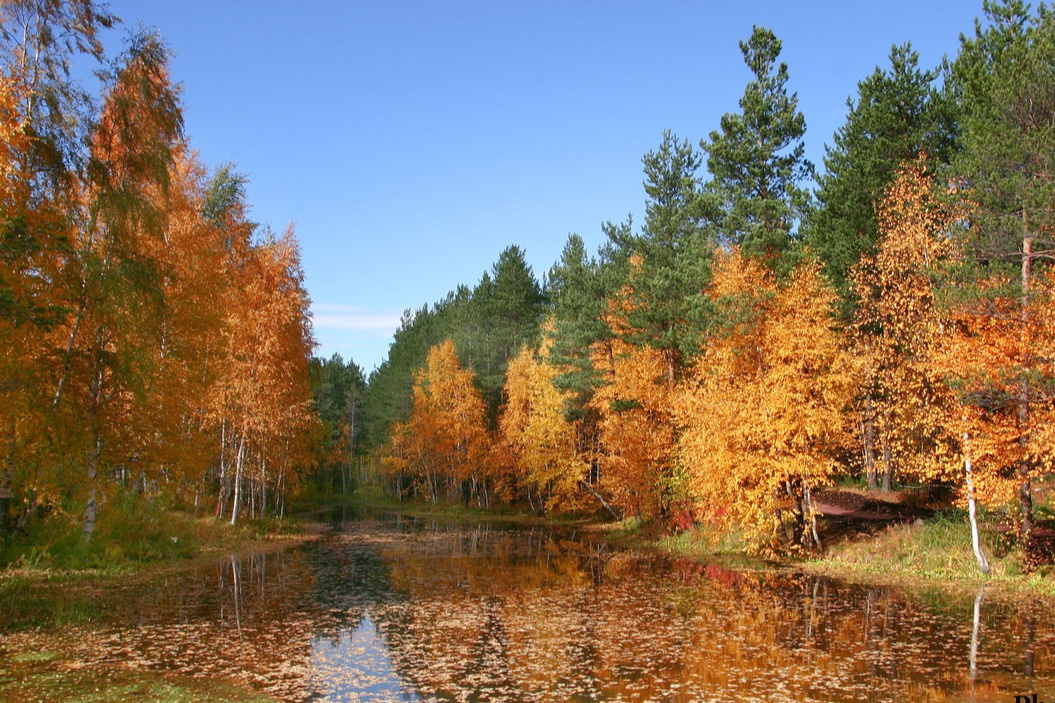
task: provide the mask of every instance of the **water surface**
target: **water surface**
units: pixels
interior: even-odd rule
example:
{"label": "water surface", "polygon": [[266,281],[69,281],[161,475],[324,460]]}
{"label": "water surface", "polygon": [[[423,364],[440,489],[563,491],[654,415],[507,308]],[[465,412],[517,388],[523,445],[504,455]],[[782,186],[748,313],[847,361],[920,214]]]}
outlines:
{"label": "water surface", "polygon": [[930,700],[1013,701],[1015,695],[1036,692],[1040,701],[1055,700],[1055,617],[1049,601],[1004,599],[982,592],[962,596],[858,585],[790,572],[741,571],[616,549],[570,530],[428,523],[392,515],[343,521],[319,541],[278,552],[234,556],[209,565],[93,593],[91,604],[63,605],[61,593],[41,597],[49,612],[35,612],[33,596],[0,615],[0,658],[62,649],[64,665],[99,671],[143,669],[169,675],[232,682],[288,701],[926,701]]}

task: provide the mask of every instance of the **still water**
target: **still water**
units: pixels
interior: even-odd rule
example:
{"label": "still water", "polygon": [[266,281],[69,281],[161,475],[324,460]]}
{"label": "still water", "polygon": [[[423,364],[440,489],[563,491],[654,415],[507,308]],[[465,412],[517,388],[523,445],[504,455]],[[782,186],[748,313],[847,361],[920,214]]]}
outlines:
{"label": "still water", "polygon": [[125,667],[236,682],[284,701],[1006,701],[1034,691],[1041,702],[1055,699],[1055,616],[1050,601],[1007,599],[985,591],[960,595],[865,586],[782,571],[742,571],[620,550],[570,531],[478,525],[435,524],[392,515],[340,520],[318,541],[277,552],[244,555],[107,591],[88,618],[55,616],[52,625],[0,632],[0,648],[48,649],[59,636],[83,667]]}

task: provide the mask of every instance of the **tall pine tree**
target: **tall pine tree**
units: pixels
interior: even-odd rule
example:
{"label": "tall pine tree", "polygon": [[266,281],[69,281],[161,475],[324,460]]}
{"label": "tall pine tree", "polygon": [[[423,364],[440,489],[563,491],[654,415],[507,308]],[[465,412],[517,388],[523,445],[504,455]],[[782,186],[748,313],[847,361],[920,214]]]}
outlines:
{"label": "tall pine tree", "polygon": [[921,70],[918,65],[918,53],[908,44],[892,46],[889,69],[875,71],[859,83],[857,100],[848,100],[849,110],[845,124],[835,133],[833,145],[826,148],[824,175],[819,178],[818,207],[804,224],[805,242],[824,263],[825,273],[836,287],[844,301],[844,313],[850,313],[852,292],[848,277],[849,270],[862,256],[874,254],[879,235],[876,208],[899,165],[916,159],[920,152],[925,152],[931,165],[947,161],[955,141],[955,112],[949,96],[937,86],[940,70]]}
{"label": "tall pine tree", "polygon": [[714,131],[700,144],[707,154],[707,167],[713,178],[706,190],[719,209],[720,234],[723,242],[740,245],[747,256],[760,258],[777,267],[791,247],[793,233],[810,206],[810,194],[803,182],[813,177],[813,166],[804,156],[805,118],[798,108],[798,95],[787,91],[788,73],[787,64],[777,61],[783,44],[771,30],[756,26],[749,41],[739,43],[744,59],[753,76],[739,102],[741,112],[722,116],[720,131]]}

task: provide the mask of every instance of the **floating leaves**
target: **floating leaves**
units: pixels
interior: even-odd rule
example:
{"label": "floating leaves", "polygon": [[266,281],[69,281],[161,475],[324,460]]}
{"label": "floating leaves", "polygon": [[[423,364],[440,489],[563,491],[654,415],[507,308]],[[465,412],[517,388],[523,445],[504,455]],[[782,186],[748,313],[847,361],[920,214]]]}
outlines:
{"label": "floating leaves", "polygon": [[138,671],[162,679],[230,685],[285,701],[662,701],[757,700],[777,701],[942,700],[973,695],[975,700],[1007,701],[1014,693],[1035,689],[1043,700],[1055,693],[1055,612],[1044,604],[984,600],[977,632],[973,630],[973,600],[845,584],[827,579],[783,572],[736,572],[714,565],[692,568],[656,555],[614,550],[609,545],[550,528],[510,529],[491,524],[459,527],[404,520],[361,520],[320,541],[283,552],[228,559],[197,570],[111,590],[101,596],[111,601],[99,620],[0,634],[0,699],[27,700],[54,697],[27,684],[29,672],[48,674],[32,681],[77,680],[106,688]]}

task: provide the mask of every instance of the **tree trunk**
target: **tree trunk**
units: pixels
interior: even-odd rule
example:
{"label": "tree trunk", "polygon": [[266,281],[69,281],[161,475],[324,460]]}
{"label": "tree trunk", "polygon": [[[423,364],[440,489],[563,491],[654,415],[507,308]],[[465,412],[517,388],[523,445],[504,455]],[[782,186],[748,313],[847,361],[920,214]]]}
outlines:
{"label": "tree trunk", "polygon": [[87,472],[89,488],[83,527],[83,537],[90,540],[95,528],[97,513],[97,488],[96,484],[99,458],[101,451],[101,440],[97,435],[89,454]]}
{"label": "tree trunk", "polygon": [[1028,454],[1029,449],[1030,391],[1027,378],[1031,365],[1031,341],[1029,336],[1030,306],[1031,265],[1033,256],[1033,238],[1028,232],[1028,223],[1024,212],[1023,217],[1026,234],[1023,241],[1023,254],[1021,278],[1022,295],[1021,302],[1022,356],[1023,378],[1020,384],[1018,414],[1020,435],[1019,440],[1022,455],[1018,469],[1019,479],[1020,536],[1026,549],[1030,550],[1033,530],[1033,509],[1031,479],[1031,464]]}
{"label": "tree trunk", "polygon": [[262,457],[261,462],[261,503],[260,515],[261,519],[266,519],[267,497],[267,474],[266,463]]}
{"label": "tree trunk", "polygon": [[875,422],[872,396],[869,391],[866,401],[866,407],[863,425],[863,466],[867,479],[868,490],[875,491],[878,487],[878,480],[875,463]]}
{"label": "tree trunk", "polygon": [[225,511],[224,504],[224,500],[226,489],[227,472],[226,459],[226,418],[221,418],[221,438],[219,471],[217,497],[215,511],[215,518],[220,519]]}
{"label": "tree trunk", "polygon": [[968,494],[968,500],[969,518],[972,536],[972,546],[979,569],[984,574],[988,574],[991,569],[981,544],[977,518],[977,510],[975,489],[974,485],[970,452],[969,433],[963,432],[965,483]]}
{"label": "tree trunk", "polygon": [[280,473],[278,479],[276,489],[276,505],[278,512],[278,516],[280,520],[284,519],[285,497],[285,480],[284,473]]}
{"label": "tree trunk", "polygon": [[813,548],[818,552],[824,551],[817,529],[817,512],[815,503],[812,498],[812,494],[808,485],[804,485],[803,494],[804,499],[803,508],[808,519],[809,533],[812,543]]}
{"label": "tree trunk", "polygon": [[231,525],[236,525],[241,499],[242,472],[244,459],[246,440],[246,432],[243,431],[241,437],[237,454],[234,479],[232,509],[231,510]]}
{"label": "tree trunk", "polygon": [[891,422],[888,410],[885,416],[884,458],[884,470],[882,484],[882,491],[891,491],[894,471],[894,460],[891,443]]}
{"label": "tree trunk", "polygon": [[53,398],[52,407],[57,408],[60,402],[65,384],[71,369],[74,346],[84,312],[84,299],[86,287],[82,283],[82,290],[80,306],[68,339],[65,355],[65,359],[62,373],[57,384],[55,394]]}
{"label": "tree trunk", "polygon": [[87,460],[88,496],[83,527],[83,535],[86,540],[91,538],[95,528],[97,505],[97,484],[98,466],[101,453],[102,440],[99,411],[102,400],[103,371],[101,357],[104,344],[103,336],[105,331],[99,326],[96,330],[96,348],[94,352],[94,369],[90,387],[88,422],[91,428],[92,436],[92,444],[89,450]]}
{"label": "tree trunk", "polygon": [[615,520],[622,520],[624,515],[606,500],[601,493],[597,490],[593,484],[585,481],[581,481],[580,486],[586,489],[589,493],[595,497],[605,510],[609,512]]}

